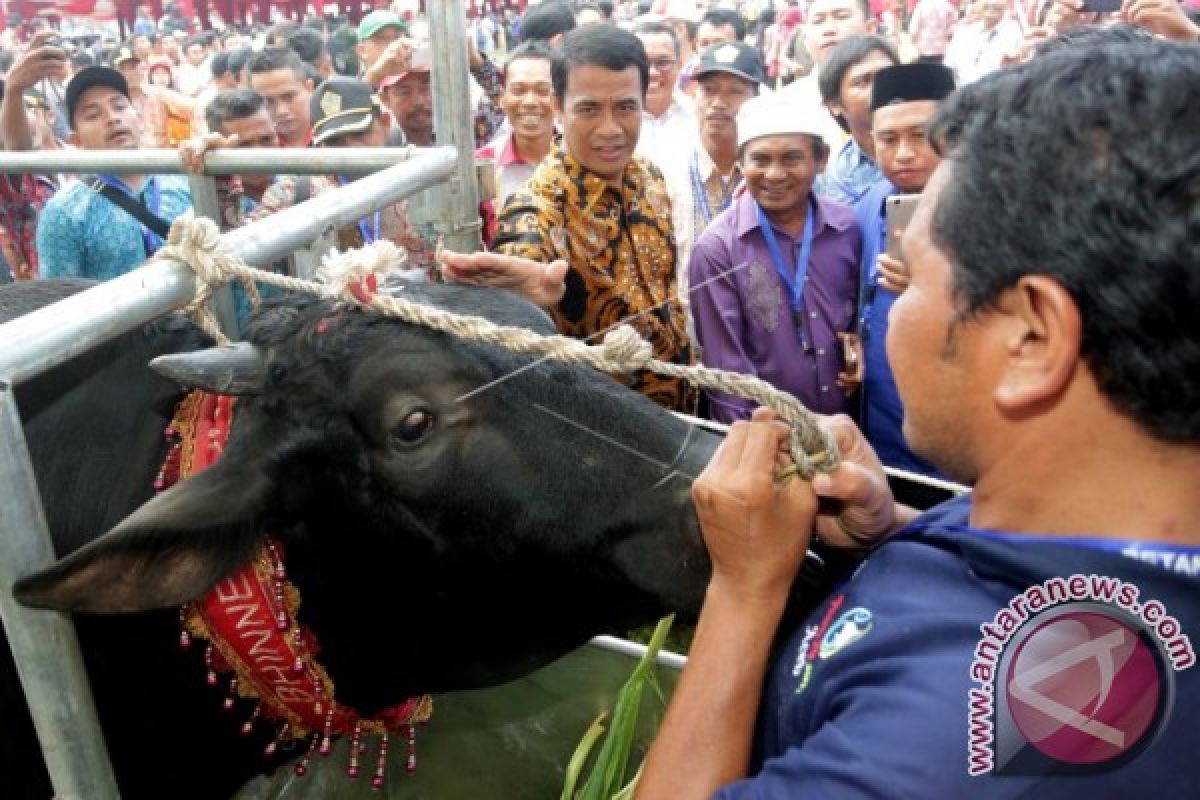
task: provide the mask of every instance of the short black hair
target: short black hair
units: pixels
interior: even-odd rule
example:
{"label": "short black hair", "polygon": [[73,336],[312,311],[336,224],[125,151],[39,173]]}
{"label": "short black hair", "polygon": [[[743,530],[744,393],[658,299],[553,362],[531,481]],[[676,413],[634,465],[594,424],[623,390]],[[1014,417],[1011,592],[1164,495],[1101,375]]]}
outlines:
{"label": "short black hair", "polygon": [[199,45],[207,49],[208,45],[207,37],[202,34],[193,34],[183,41],[182,50],[186,53],[189,48],[194,45]]}
{"label": "short black hair", "polygon": [[244,46],[231,51],[228,58],[228,71],[238,77],[244,77],[243,73],[249,61],[254,55],[254,51],[249,46]]}
{"label": "short black hair", "polygon": [[1070,293],[1082,317],[1081,355],[1104,397],[1120,412],[1160,441],[1200,444],[1200,282],[1196,267],[1196,242],[1200,241],[1200,149],[1195,146],[1200,126],[1200,47],[1153,40],[1063,47],[1020,66],[996,72],[951,94],[931,126],[931,141],[947,156],[950,176],[933,212],[932,238],[952,262],[954,293],[962,318],[989,308],[1024,275],[1041,274],[1056,280]]}
{"label": "short black hair", "polygon": [[746,35],[745,21],[739,12],[729,9],[717,8],[706,11],[699,24],[707,23],[717,28],[728,26],[733,27],[735,34],[735,40],[739,42],[743,41]]}
{"label": "short black hair", "polygon": [[227,52],[220,52],[214,55],[210,63],[210,72],[214,78],[219,78],[229,73],[229,60],[230,54]]}
{"label": "short black hair", "polygon": [[290,69],[298,80],[302,82],[309,79],[305,64],[293,50],[285,48],[270,48],[254,54],[247,63],[248,73],[252,75],[283,69]]}
{"label": "short black hair", "polygon": [[221,132],[225,122],[247,118],[265,109],[265,99],[258,93],[249,89],[239,88],[219,92],[205,108],[205,122],[210,132]]}
{"label": "short black hair", "polygon": [[1119,24],[1102,26],[1089,24],[1074,27],[1043,42],[1035,48],[1035,55],[1043,55],[1055,52],[1065,47],[1086,47],[1109,43],[1147,41],[1155,38],[1149,32],[1139,27]]}
{"label": "short black hair", "polygon": [[266,47],[270,49],[286,47],[289,39],[301,26],[298,22],[291,20],[284,20],[271,25],[267,30],[264,38]]}
{"label": "short black hair", "polygon": [[288,37],[288,47],[298,54],[301,60],[314,66],[326,51],[326,45],[325,40],[321,33],[309,27],[301,27]]}
{"label": "short black hair", "polygon": [[632,31],[636,34],[655,34],[666,35],[670,37],[676,57],[679,58],[682,54],[680,41],[678,35],[673,26],[664,22],[654,21],[648,21],[637,24]]}
{"label": "short black hair", "polygon": [[573,30],[565,37],[562,51],[557,53],[552,63],[552,77],[555,95],[561,106],[564,100],[569,74],[575,67],[594,66],[618,72],[634,67],[638,70],[643,100],[648,87],[649,77],[648,59],[643,44],[633,33],[609,24],[599,24]]}
{"label": "short black hair", "polygon": [[522,43],[509,53],[504,63],[502,72],[504,80],[507,84],[507,70],[513,62],[523,59],[544,60],[553,65],[555,55],[543,41],[530,41]]}
{"label": "short black hair", "polygon": [[894,65],[902,62],[894,46],[884,37],[877,35],[859,35],[849,37],[834,48],[818,75],[818,83],[822,100],[826,105],[840,102],[841,85],[848,71],[874,53],[878,52],[889,58]]}
{"label": "short black hair", "polygon": [[568,4],[559,0],[551,0],[529,8],[522,19],[520,30],[521,41],[547,41],[559,34],[565,34],[576,28],[575,15]]}
{"label": "short black hair", "polygon": [[614,12],[614,4],[613,0],[597,0],[594,4],[599,10],[606,20],[611,20]]}

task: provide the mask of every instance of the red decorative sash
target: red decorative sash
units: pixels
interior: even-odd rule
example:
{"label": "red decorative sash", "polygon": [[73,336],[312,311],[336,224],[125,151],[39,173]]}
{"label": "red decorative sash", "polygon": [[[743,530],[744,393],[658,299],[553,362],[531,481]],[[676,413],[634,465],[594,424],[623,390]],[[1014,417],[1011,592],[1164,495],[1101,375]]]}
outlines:
{"label": "red decorative sash", "polygon": [[[296,619],[301,597],[297,588],[287,580],[281,544],[267,537],[262,548],[248,564],[215,586],[206,595],[181,609],[180,646],[188,648],[193,636],[209,641],[205,654],[208,685],[217,686],[220,674],[229,676],[225,709],[232,710],[238,697],[258,700],[251,717],[241,728],[247,736],[260,717],[278,724],[277,734],[264,753],[272,756],[282,742],[308,738],[308,752],[295,768],[297,775],[304,775],[314,751],[325,757],[331,750],[333,736],[351,736],[348,777],[359,776],[359,759],[367,750],[366,736],[379,738],[378,761],[371,785],[380,789],[384,784],[389,735],[404,734],[408,746],[407,771],[415,770],[415,724],[427,722],[432,712],[432,698],[428,695],[408,699],[370,718],[336,700],[333,681],[315,658],[319,650],[313,633]],[[154,484],[159,491],[210,466],[218,460],[229,432],[235,398],[194,390],[181,403],[166,436],[175,441]]]}

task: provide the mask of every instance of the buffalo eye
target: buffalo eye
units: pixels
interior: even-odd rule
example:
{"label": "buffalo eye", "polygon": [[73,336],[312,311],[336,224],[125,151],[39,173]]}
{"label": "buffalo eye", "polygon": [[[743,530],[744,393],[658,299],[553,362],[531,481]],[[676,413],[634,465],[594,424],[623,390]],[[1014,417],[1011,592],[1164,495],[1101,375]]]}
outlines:
{"label": "buffalo eye", "polygon": [[429,409],[413,409],[392,429],[391,435],[394,442],[398,444],[407,445],[415,444],[425,438],[434,428],[436,421],[434,414]]}
{"label": "buffalo eye", "polygon": [[274,383],[281,383],[288,377],[288,369],[286,365],[279,363],[277,363],[270,366],[268,372],[269,379]]}

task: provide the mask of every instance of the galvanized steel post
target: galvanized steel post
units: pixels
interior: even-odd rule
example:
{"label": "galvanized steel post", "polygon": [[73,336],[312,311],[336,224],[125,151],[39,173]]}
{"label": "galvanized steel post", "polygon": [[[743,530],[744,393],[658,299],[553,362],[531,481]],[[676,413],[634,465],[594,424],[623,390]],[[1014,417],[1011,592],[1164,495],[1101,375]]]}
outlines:
{"label": "galvanized steel post", "polygon": [[55,557],[11,384],[0,383],[0,485],[8,490],[0,507],[0,615],[26,696],[32,700],[29,705],[57,800],[114,800],[119,797],[100,728],[92,708],[93,702],[73,624],[66,614],[25,608],[14,601],[11,588],[16,579],[52,564]]}
{"label": "galvanized steel post", "polygon": [[[11,589],[14,580],[52,564],[55,556],[12,387],[171,310],[185,305],[195,293],[192,272],[179,263],[157,262],[0,325],[0,497],[0,615],[35,724],[57,800],[110,800],[118,795],[71,619],[65,614],[27,609],[14,602]],[[328,227],[346,225],[377,209],[448,179],[456,165],[455,153],[450,148],[431,148],[413,161],[401,164],[224,235],[223,240],[243,261],[262,266],[319,237]]]}
{"label": "galvanized steel post", "polygon": [[454,179],[431,194],[428,199],[435,228],[441,234],[447,247],[458,252],[473,252],[481,249],[481,224],[479,216],[479,193],[474,164],[473,112],[470,106],[468,59],[466,47],[465,12],[462,0],[429,0],[428,11],[430,38],[433,43],[431,79],[434,102],[435,134],[439,145],[453,145],[458,150],[458,161]]}

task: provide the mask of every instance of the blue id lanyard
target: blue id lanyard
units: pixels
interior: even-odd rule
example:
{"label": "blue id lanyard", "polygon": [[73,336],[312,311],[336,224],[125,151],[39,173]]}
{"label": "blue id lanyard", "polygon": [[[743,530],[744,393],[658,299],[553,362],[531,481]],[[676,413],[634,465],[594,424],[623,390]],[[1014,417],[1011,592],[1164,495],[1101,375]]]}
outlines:
{"label": "blue id lanyard", "polygon": [[[145,207],[153,216],[160,216],[161,195],[157,181],[153,175],[147,179],[146,188],[146,198]],[[114,176],[105,174],[97,174],[97,180],[133,198],[135,202],[141,202],[138,194],[133,192],[126,184]],[[150,258],[162,245],[162,239],[155,233],[139,223],[141,230],[146,256]]]}
{"label": "blue id lanyard", "polygon": [[[696,206],[706,224],[712,221],[715,214],[709,203],[707,191],[704,182],[701,178],[697,151],[693,151],[692,157],[689,169]],[[730,206],[732,192],[729,190],[729,186],[725,186],[721,202],[720,211],[724,211]]]}
{"label": "blue id lanyard", "polygon": [[[364,245],[372,244],[379,240],[381,231],[381,211],[377,210],[373,213],[372,224],[369,228],[365,219],[361,219],[357,224]],[[346,186],[350,181],[344,176],[338,175],[337,179],[340,186]]]}
{"label": "blue id lanyard", "polygon": [[808,350],[808,345],[804,321],[803,296],[811,254],[813,241],[814,216],[813,205],[810,200],[807,204],[806,220],[799,254],[793,274],[783,256],[773,229],[760,205],[755,203],[758,222],[776,271],[788,292],[790,308],[794,326],[802,348]]}

